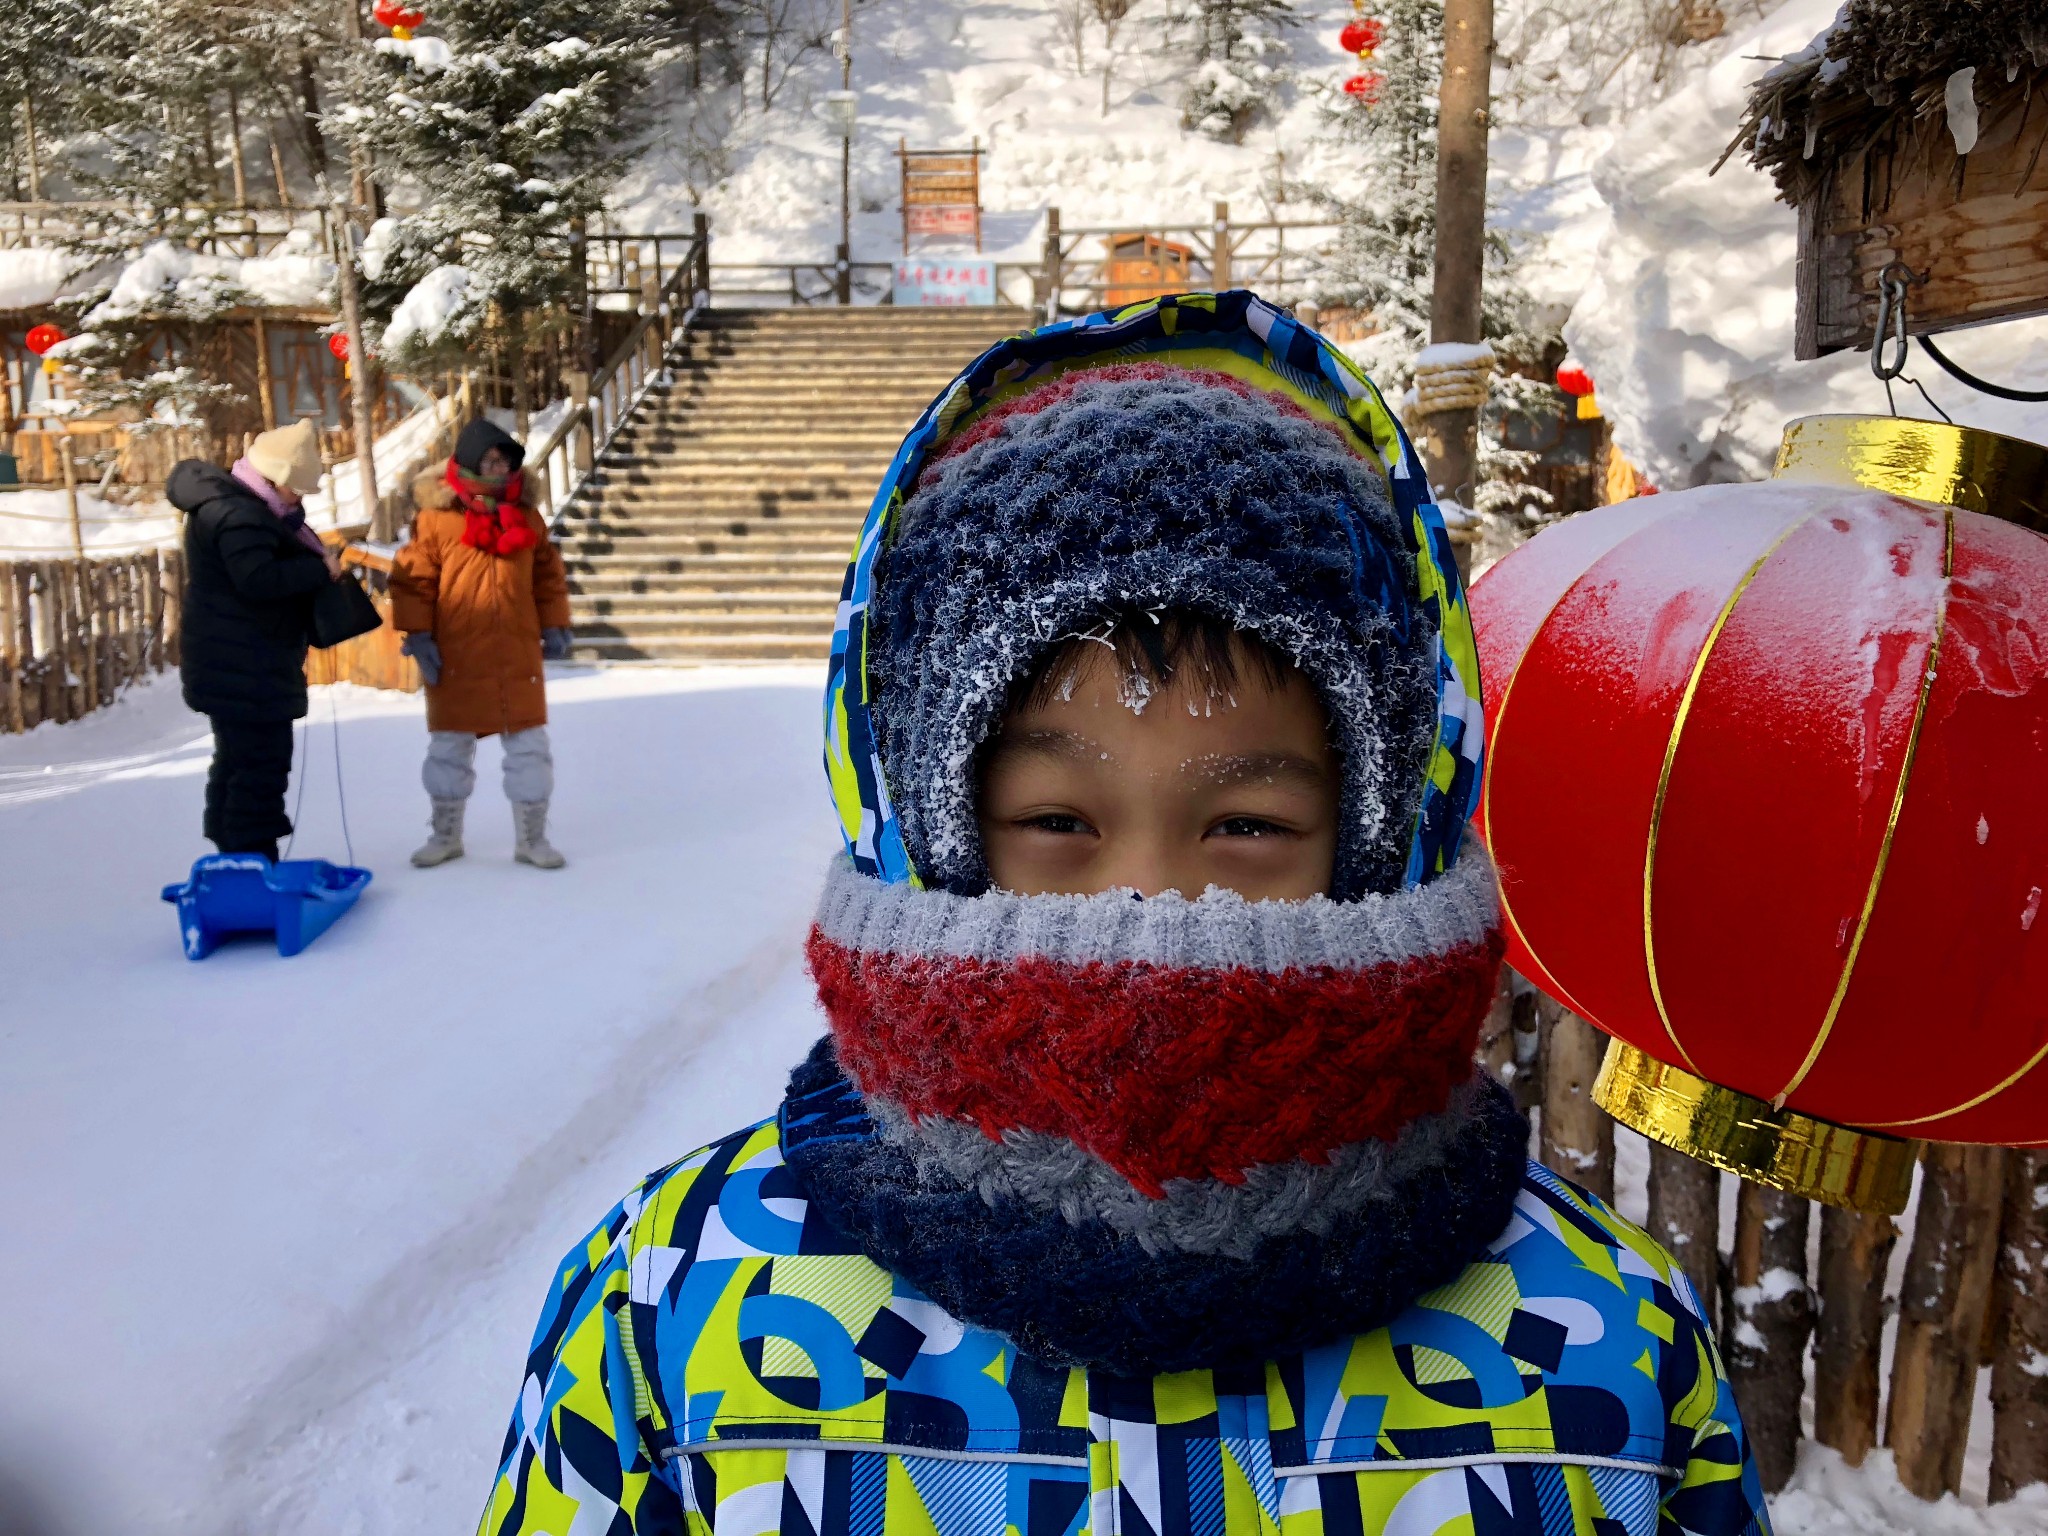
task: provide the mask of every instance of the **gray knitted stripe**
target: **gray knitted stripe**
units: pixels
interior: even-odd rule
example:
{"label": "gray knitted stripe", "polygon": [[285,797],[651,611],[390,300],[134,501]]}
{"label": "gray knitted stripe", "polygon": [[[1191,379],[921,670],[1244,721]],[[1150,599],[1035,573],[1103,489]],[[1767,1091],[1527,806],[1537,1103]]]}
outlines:
{"label": "gray knitted stripe", "polygon": [[1161,1200],[1141,1194],[1117,1171],[1061,1136],[1014,1128],[994,1142],[971,1124],[938,1116],[914,1122],[902,1106],[878,1094],[864,1096],[882,1137],[909,1153],[923,1179],[975,1188],[991,1206],[1005,1197],[1060,1214],[1072,1225],[1093,1216],[1154,1254],[1174,1250],[1247,1259],[1262,1241],[1304,1230],[1325,1236],[1337,1222],[1376,1202],[1405,1198],[1414,1182],[1441,1167],[1458,1137],[1476,1133],[1482,1123],[1474,1113],[1484,1082],[1478,1075],[1455,1091],[1444,1112],[1412,1121],[1393,1142],[1363,1141],[1335,1149],[1327,1166],[1298,1161],[1253,1167],[1236,1186],[1213,1179],[1171,1179]]}
{"label": "gray knitted stripe", "polygon": [[994,889],[971,898],[861,875],[843,854],[833,863],[817,915],[818,929],[830,941],[864,953],[914,954],[1003,961],[1034,955],[1071,963],[1138,961],[1167,966],[1252,969],[1276,973],[1301,968],[1361,969],[1482,943],[1499,923],[1493,867],[1480,848],[1469,842],[1453,869],[1424,886],[1342,902],[1317,897],[1299,901],[1254,901],[1214,887],[1193,901],[1171,892],[1139,901],[1126,890],[1084,896],[1012,894]]}

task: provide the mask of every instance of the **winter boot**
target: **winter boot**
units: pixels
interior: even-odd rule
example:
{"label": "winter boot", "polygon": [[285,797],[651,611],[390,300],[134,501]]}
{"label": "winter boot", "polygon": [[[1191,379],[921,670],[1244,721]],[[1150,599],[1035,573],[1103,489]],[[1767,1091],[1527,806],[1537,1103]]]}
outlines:
{"label": "winter boot", "polygon": [[555,869],[564,866],[565,857],[548,842],[545,832],[549,801],[513,802],[516,829],[515,860],[543,869]]}
{"label": "winter boot", "polygon": [[432,804],[431,835],[429,840],[411,855],[411,862],[415,867],[430,868],[463,856],[464,852],[462,833],[466,801],[462,799],[433,799]]}

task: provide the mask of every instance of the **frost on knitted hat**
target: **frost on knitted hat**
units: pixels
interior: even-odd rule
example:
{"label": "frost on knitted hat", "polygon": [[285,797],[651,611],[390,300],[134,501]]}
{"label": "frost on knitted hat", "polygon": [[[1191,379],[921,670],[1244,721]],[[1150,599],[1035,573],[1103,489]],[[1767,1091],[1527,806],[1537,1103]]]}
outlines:
{"label": "frost on knitted hat", "polygon": [[868,617],[867,660],[878,747],[911,861],[929,883],[970,895],[988,884],[975,813],[974,760],[1016,682],[1051,648],[1120,612],[1187,608],[1259,637],[1294,662],[1319,690],[1344,769],[1334,895],[1399,889],[1437,722],[1436,627],[1412,599],[1418,580],[1381,470],[1291,402],[1223,374],[1150,363],[1071,372],[1011,401],[951,442],[924,470],[878,560]]}

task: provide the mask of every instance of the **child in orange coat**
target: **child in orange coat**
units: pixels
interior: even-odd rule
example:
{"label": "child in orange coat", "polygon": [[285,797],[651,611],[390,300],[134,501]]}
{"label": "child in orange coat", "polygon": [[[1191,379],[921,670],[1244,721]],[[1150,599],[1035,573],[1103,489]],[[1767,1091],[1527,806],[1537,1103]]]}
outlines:
{"label": "child in orange coat", "polygon": [[432,867],[461,856],[464,810],[475,781],[474,758],[479,736],[503,737],[505,792],[514,809],[517,860],[541,868],[559,868],[565,859],[547,840],[546,822],[553,785],[542,662],[569,654],[570,623],[565,567],[524,485],[522,445],[486,419],[466,425],[445,468],[422,475],[413,486],[417,513],[410,541],[398,552],[392,582],[394,620],[427,685],[429,748],[422,778],[432,802],[432,835],[411,857],[416,867]]}

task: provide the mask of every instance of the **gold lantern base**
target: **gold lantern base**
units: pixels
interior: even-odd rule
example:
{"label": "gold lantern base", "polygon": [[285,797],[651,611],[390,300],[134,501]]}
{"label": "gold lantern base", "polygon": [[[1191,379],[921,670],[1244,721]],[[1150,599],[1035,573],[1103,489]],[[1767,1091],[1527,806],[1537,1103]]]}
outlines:
{"label": "gold lantern base", "polygon": [[1897,1214],[1906,1208],[1920,1143],[1830,1124],[1714,1084],[1659,1061],[1619,1040],[1611,1040],[1593,1090],[1595,1101],[1615,1119],[1652,1140],[1748,1180],[1850,1210],[1870,1214]]}

